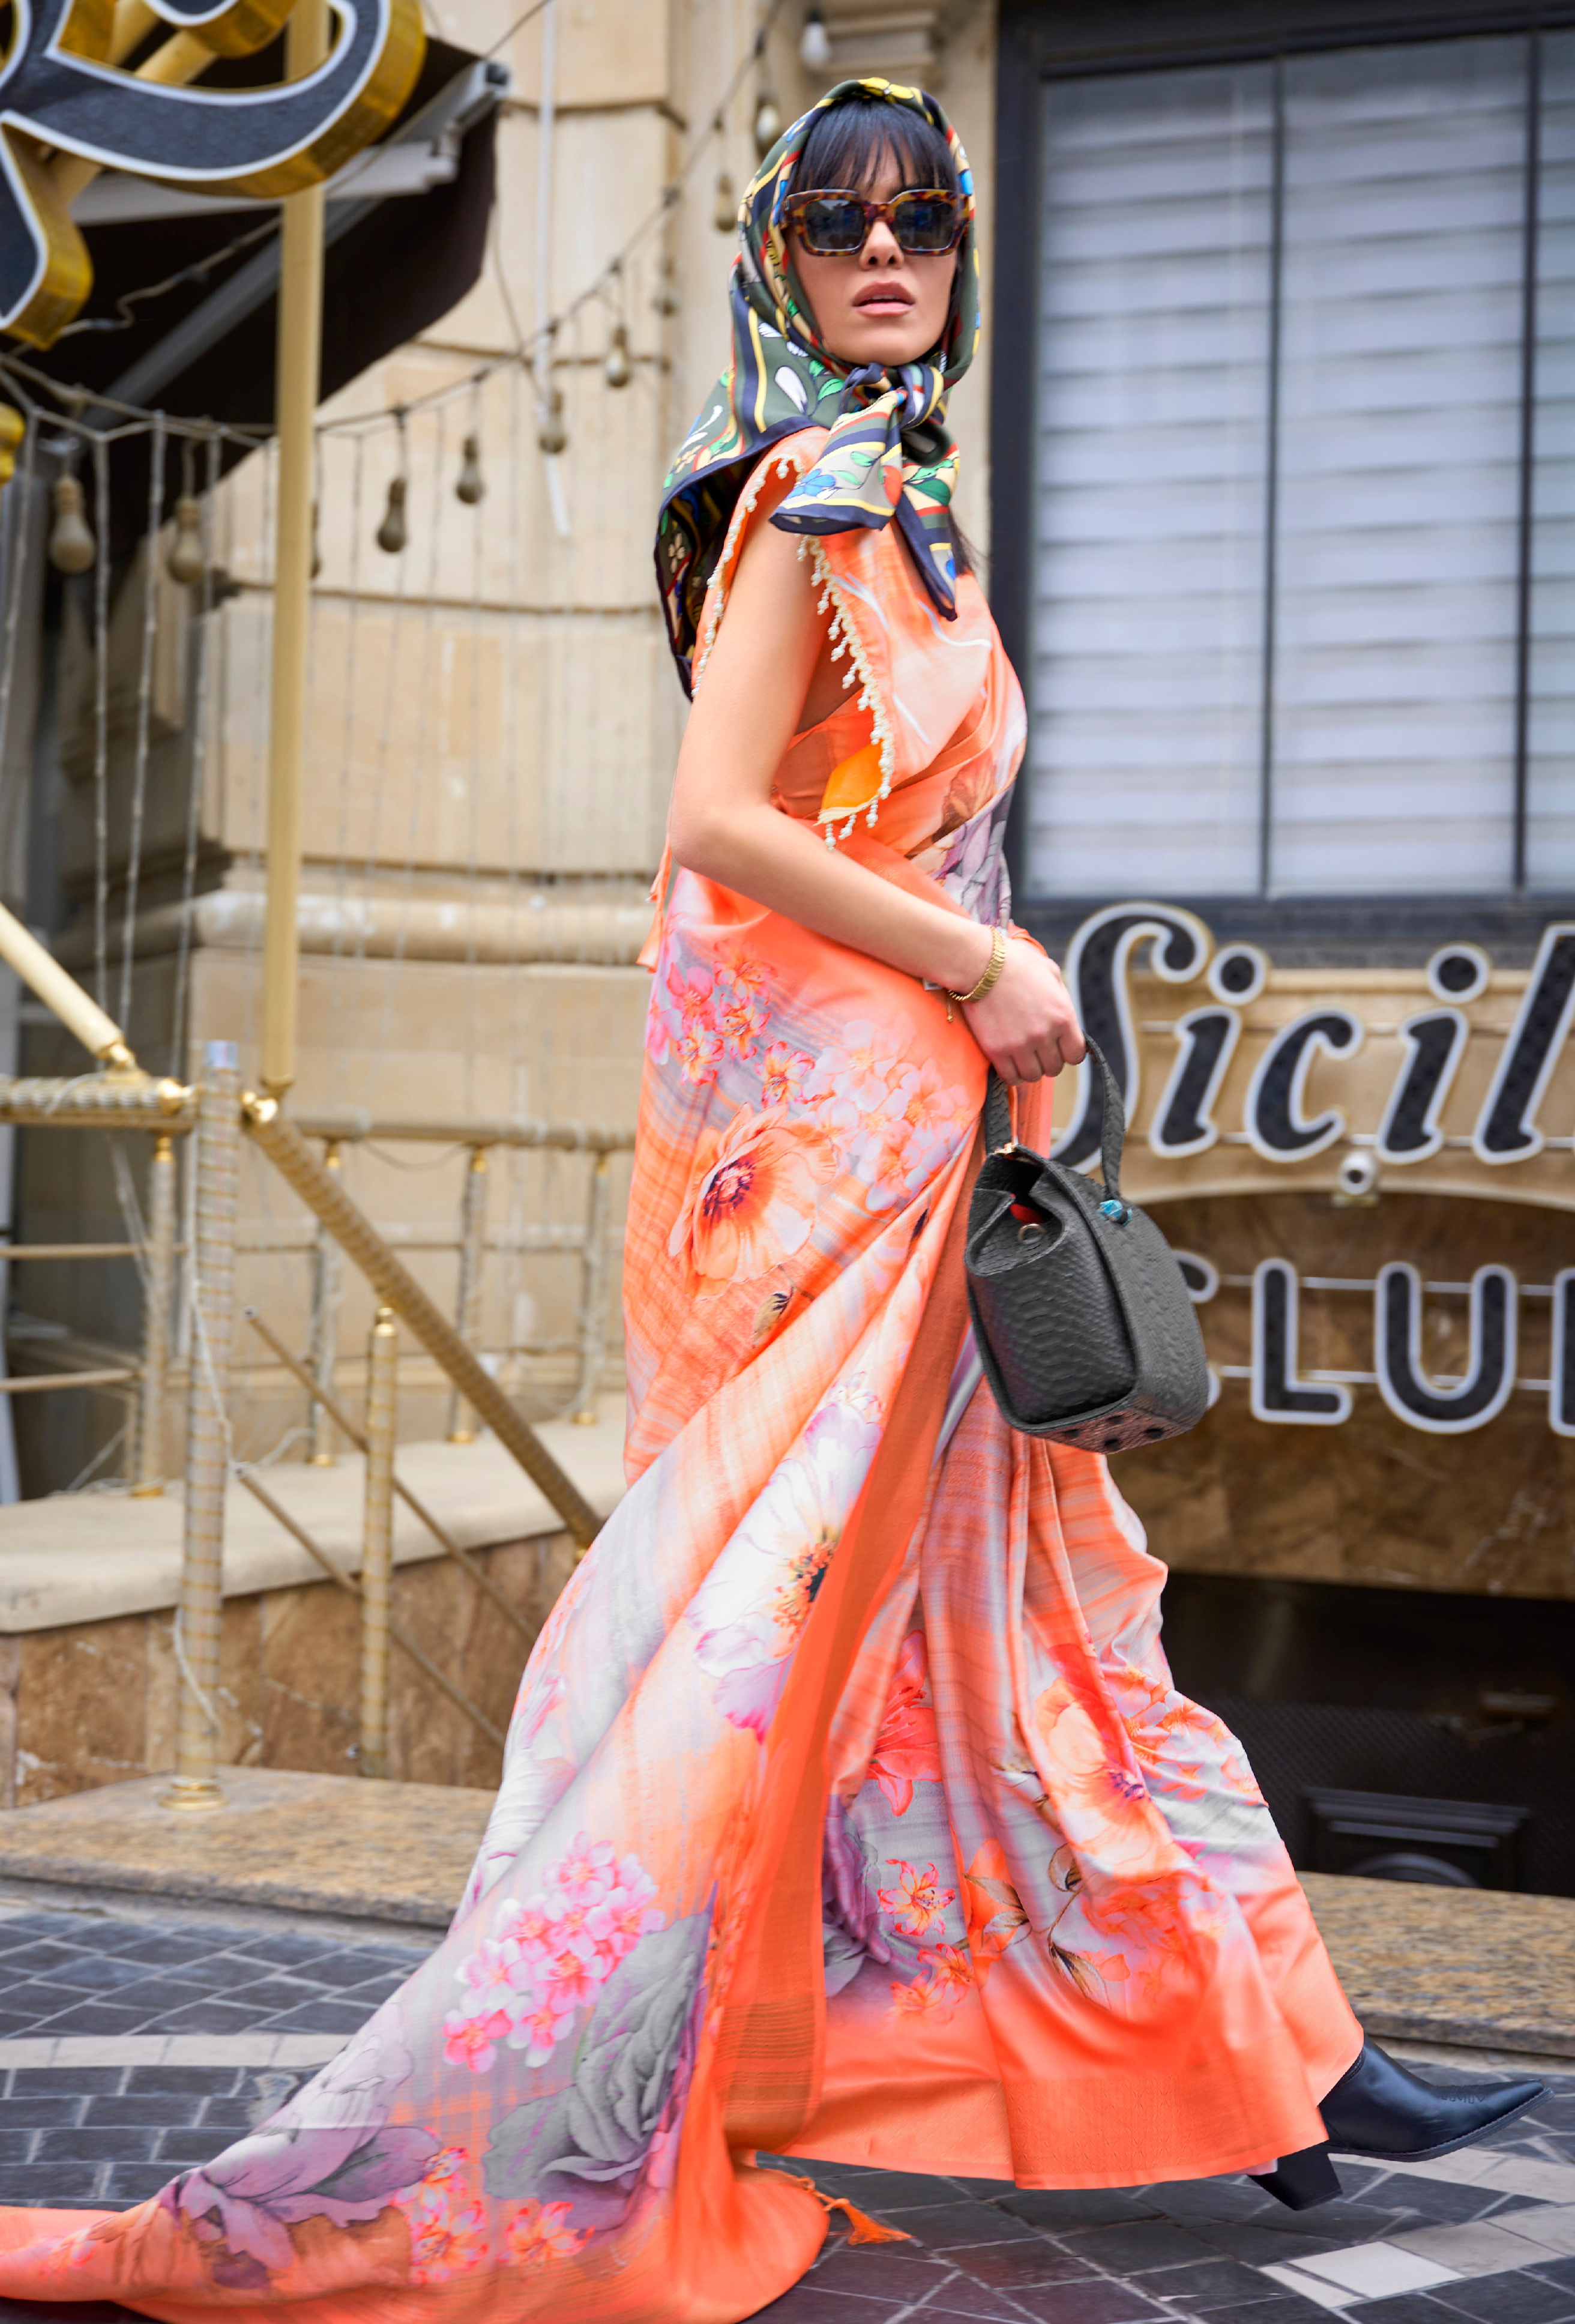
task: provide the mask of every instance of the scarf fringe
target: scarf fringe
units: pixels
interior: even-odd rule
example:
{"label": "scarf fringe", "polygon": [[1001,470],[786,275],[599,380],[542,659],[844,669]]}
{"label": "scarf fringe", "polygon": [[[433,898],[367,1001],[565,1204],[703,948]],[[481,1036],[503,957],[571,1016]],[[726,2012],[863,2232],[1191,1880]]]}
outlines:
{"label": "scarf fringe", "polygon": [[887,2226],[861,2210],[848,2199],[827,2195],[817,2188],[812,2179],[806,2177],[792,2177],[788,2182],[811,2194],[830,2215],[839,2210],[844,2212],[850,2231],[847,2238],[849,2246],[870,2245],[916,2240],[908,2232]]}

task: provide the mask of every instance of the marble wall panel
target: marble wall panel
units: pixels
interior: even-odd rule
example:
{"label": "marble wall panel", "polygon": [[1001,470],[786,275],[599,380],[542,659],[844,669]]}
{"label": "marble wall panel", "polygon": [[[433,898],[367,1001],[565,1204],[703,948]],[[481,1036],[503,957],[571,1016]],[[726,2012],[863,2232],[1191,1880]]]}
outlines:
{"label": "marble wall panel", "polygon": [[[170,1613],[164,1611],[0,1639],[0,1805],[23,1805],[173,1767],[178,1702]],[[226,1600],[221,1655],[219,1762],[338,1774],[355,1772],[359,1729],[359,1623],[354,1601],[328,1582]],[[484,1550],[477,1556],[529,1624],[523,1636],[445,1558],[400,1569],[393,1588],[399,1624],[502,1730],[506,1728],[531,1643],[575,1564],[567,1536],[550,1536]],[[396,1647],[391,1661],[390,1775],[396,1779],[491,1788],[501,1776],[500,1752]]]}
{"label": "marble wall panel", "polygon": [[[1230,1379],[1206,1418],[1186,1437],[1114,1462],[1117,1479],[1148,1528],[1153,1553],[1179,1568],[1337,1581],[1376,1586],[1535,1597],[1575,1597],[1575,1446],[1549,1429],[1544,1392],[1522,1388],[1484,1428],[1456,1436],[1419,1432],[1390,1414],[1373,1387],[1356,1386],[1351,1419],[1335,1429],[1264,1424],[1251,1417],[1247,1382]],[[1371,1292],[1310,1289],[1312,1276],[1368,1284],[1388,1259],[1410,1259],[1426,1282],[1461,1285],[1484,1263],[1510,1265],[1522,1286],[1520,1379],[1547,1377],[1550,1303],[1534,1293],[1564,1260],[1565,1215],[1528,1205],[1386,1194],[1374,1207],[1337,1209],[1323,1196],[1295,1194],[1167,1204],[1159,1216],[1173,1244],[1210,1258],[1225,1279],[1219,1296],[1200,1312],[1211,1360],[1243,1366],[1250,1354],[1250,1271],[1265,1257],[1288,1258],[1303,1275],[1300,1366],[1360,1371],[1373,1369]],[[1438,1374],[1464,1370],[1468,1340],[1468,1303],[1460,1296],[1438,1295],[1424,1305],[1423,1360]]]}

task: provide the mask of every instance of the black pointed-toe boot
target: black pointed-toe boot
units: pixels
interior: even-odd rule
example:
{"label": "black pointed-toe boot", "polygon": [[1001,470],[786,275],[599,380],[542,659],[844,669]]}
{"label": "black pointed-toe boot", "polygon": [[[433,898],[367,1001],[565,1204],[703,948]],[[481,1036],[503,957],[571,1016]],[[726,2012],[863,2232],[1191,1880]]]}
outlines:
{"label": "black pointed-toe boot", "polygon": [[1439,2089],[1420,2080],[1368,2040],[1358,2059],[1319,2104],[1331,2146],[1336,2152],[1374,2160],[1423,2161],[1451,2153],[1518,2116],[1546,2094],[1544,2085],[1530,2077],[1453,2089]]}
{"label": "black pointed-toe boot", "polygon": [[1421,2081],[1368,2041],[1355,2062],[1321,2101],[1320,2109],[1328,2135],[1326,2142],[1281,2158],[1273,2172],[1251,2174],[1254,2182],[1294,2210],[1310,2209],[1339,2197],[1342,2191],[1331,2158],[1331,2151],[1380,2161],[1425,2161],[1451,2153],[1518,2116],[1545,2094],[1545,2086],[1530,2077],[1445,2090]]}

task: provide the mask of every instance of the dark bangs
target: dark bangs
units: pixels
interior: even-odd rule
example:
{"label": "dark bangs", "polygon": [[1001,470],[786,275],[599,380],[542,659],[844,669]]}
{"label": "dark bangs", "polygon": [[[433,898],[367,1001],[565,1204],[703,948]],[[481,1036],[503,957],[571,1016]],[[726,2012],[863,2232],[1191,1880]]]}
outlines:
{"label": "dark bangs", "polygon": [[874,179],[885,161],[892,158],[902,173],[902,189],[935,189],[960,194],[960,180],[945,137],[933,124],[907,106],[877,97],[851,97],[818,114],[795,170],[790,191],[837,189],[861,190]]}

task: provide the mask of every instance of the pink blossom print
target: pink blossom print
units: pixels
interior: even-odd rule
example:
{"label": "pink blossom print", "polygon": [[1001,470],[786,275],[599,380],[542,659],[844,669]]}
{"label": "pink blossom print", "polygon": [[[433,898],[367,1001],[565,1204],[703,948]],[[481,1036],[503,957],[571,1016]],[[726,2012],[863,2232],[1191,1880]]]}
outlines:
{"label": "pink blossom print", "polygon": [[566,2225],[573,2207],[566,2200],[543,2204],[533,2202],[526,2204],[514,2216],[506,2233],[510,2257],[519,2265],[538,2265],[548,2260],[570,2257],[582,2249],[590,2237],[590,2229],[572,2230]]}
{"label": "pink blossom print", "polygon": [[549,1873],[548,1887],[525,1901],[502,1901],[494,1915],[493,1932],[462,1960],[456,1974],[466,1996],[446,2022],[447,2055],[481,2073],[492,2067],[499,2045],[526,2052],[529,2065],[542,2065],[574,2029],[579,2010],[594,2002],[599,1988],[647,1934],[666,1925],[666,1914],[655,1904],[656,1887],[634,1854],[617,1857],[612,1846],[581,1831]]}

